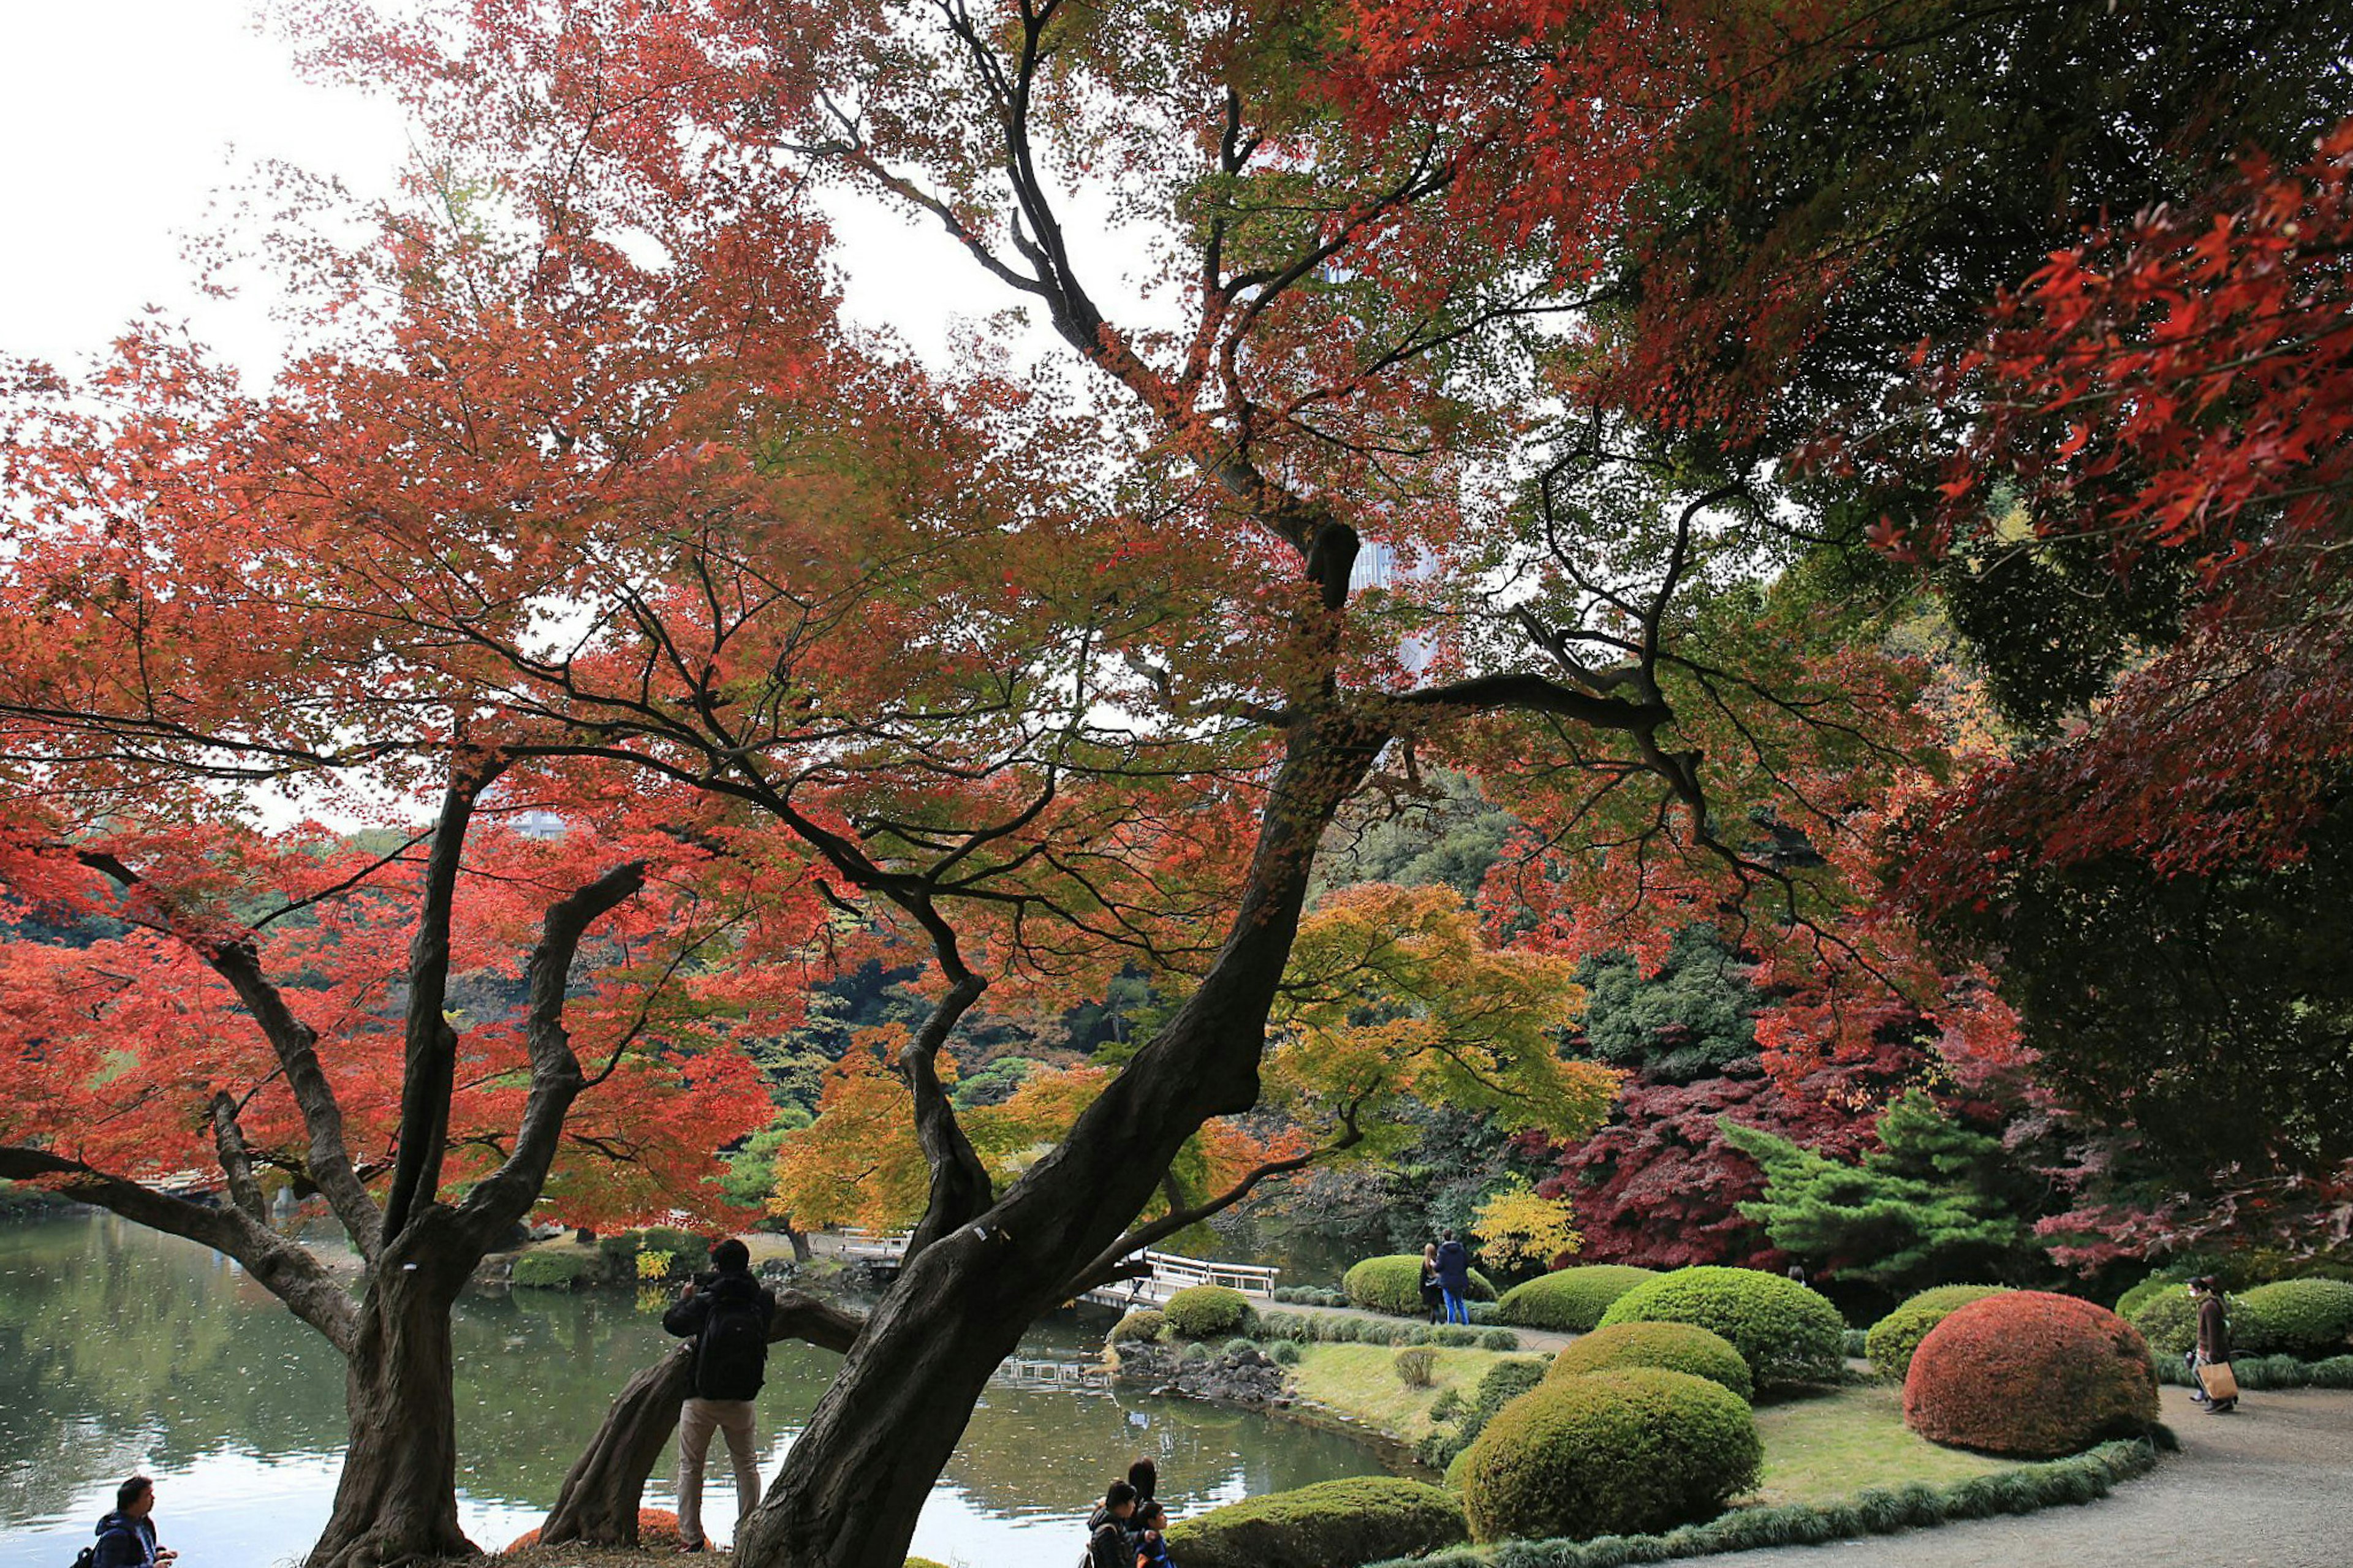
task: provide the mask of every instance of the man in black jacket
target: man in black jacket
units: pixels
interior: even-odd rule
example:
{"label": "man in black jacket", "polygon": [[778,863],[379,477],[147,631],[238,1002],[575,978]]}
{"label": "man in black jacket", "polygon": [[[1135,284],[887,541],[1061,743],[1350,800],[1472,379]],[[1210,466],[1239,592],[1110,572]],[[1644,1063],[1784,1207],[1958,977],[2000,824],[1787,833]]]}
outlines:
{"label": "man in black jacket", "polygon": [[691,1283],[664,1316],[664,1328],[672,1334],[695,1339],[693,1392],[682,1405],[679,1428],[679,1528],[682,1552],[702,1552],[709,1546],[700,1520],[704,1462],[713,1431],[723,1432],[733,1467],[739,1523],[758,1501],[760,1481],[752,1404],[764,1381],[766,1344],[776,1308],[774,1297],[750,1276],[748,1250],[741,1240],[730,1238],[714,1245],[710,1255],[715,1273]]}
{"label": "man in black jacket", "polygon": [[131,1477],[118,1488],[116,1508],[99,1521],[91,1560],[93,1568],[148,1568],[149,1564],[171,1564],[178,1553],[159,1546],[152,1515],[154,1501],[153,1482],[143,1475]]}

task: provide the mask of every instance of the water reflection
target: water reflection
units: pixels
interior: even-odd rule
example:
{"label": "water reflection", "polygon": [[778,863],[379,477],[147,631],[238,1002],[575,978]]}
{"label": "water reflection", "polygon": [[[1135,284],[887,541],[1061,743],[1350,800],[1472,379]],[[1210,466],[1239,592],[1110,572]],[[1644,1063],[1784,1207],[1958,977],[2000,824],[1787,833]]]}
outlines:
{"label": "water reflection", "polygon": [[[284,1563],[303,1552],[327,1518],[343,1434],[341,1361],[229,1259],[103,1215],[0,1226],[0,1568],[48,1568],[71,1560],[121,1477],[141,1468],[159,1479],[158,1521],[189,1568]],[[1180,1514],[1247,1494],[1378,1470],[1375,1455],[1342,1436],[1238,1411],[1045,1390],[991,1388],[917,1525],[916,1551],[968,1568],[1022,1568],[1078,1552],[1077,1521],[1107,1478],[1140,1452],[1158,1460],[1170,1509]],[[627,1295],[518,1292],[466,1299],[454,1321],[462,1522],[477,1542],[493,1547],[536,1524],[616,1389],[670,1342]],[[776,1347],[760,1408],[767,1473],[773,1475],[797,1425],[821,1394],[839,1358],[795,1344]],[[1067,1321],[1040,1327],[1023,1354],[1060,1360],[1092,1356],[1100,1336]],[[723,1523],[733,1499],[720,1466],[705,1517]],[[666,1474],[649,1491],[649,1505],[670,1506]]]}

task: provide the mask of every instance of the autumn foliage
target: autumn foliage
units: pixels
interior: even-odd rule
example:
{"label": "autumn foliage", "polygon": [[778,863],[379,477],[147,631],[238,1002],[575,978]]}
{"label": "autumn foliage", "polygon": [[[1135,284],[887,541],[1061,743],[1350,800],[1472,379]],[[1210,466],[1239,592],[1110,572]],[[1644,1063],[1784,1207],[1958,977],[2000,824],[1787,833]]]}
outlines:
{"label": "autumn foliage", "polygon": [[2013,1457],[2044,1458],[2074,1453],[2105,1437],[2142,1435],[2158,1417],[2157,1385],[2147,1346],[2137,1332],[2111,1311],[2079,1299],[2032,1291],[2007,1291],[1962,1305],[1938,1322],[1914,1350],[1904,1386],[1905,1420],[1915,1430],[1936,1442]]}

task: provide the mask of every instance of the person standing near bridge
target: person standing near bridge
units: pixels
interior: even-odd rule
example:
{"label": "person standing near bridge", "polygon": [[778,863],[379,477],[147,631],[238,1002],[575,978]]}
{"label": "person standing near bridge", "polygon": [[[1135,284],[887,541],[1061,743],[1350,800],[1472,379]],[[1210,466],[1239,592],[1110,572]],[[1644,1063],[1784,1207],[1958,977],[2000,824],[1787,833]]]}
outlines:
{"label": "person standing near bridge", "polygon": [[714,1272],[691,1282],[662,1319],[669,1333],[695,1340],[692,1392],[681,1408],[678,1436],[679,1551],[694,1553],[709,1547],[700,1519],[704,1464],[713,1431],[723,1433],[733,1463],[739,1524],[759,1500],[760,1483],[752,1402],[763,1385],[768,1337],[776,1309],[774,1296],[749,1275],[749,1250],[741,1240],[728,1237],[710,1251]]}

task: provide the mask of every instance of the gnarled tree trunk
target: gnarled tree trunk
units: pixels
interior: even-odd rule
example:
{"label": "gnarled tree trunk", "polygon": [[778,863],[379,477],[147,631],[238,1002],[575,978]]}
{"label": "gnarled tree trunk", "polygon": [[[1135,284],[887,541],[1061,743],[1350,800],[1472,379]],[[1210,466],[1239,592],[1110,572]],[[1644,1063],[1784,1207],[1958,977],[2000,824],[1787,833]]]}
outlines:
{"label": "gnarled tree trunk", "polygon": [[1270,795],[1248,881],[1228,939],[1198,991],[1082,1116],[1069,1137],[992,1207],[911,1255],[736,1542],[736,1561],[746,1568],[900,1568],[923,1501],[953,1452],[988,1377],[1038,1318],[1064,1300],[1069,1282],[1124,1234],[1187,1139],[1208,1119],[1254,1105],[1267,1016],[1296,931],[1314,848],[1337,805],[1359,783],[1385,737],[1337,716],[1299,725]]}
{"label": "gnarled tree trunk", "polygon": [[387,1249],[364,1289],[347,1359],[348,1444],[331,1520],[308,1558],[306,1568],[369,1568],[417,1560],[472,1555],[475,1550],[459,1527],[455,1500],[456,1453],[450,1308],[466,1273],[445,1246],[435,1247],[448,1212],[437,1207],[420,1212],[396,1246]]}

